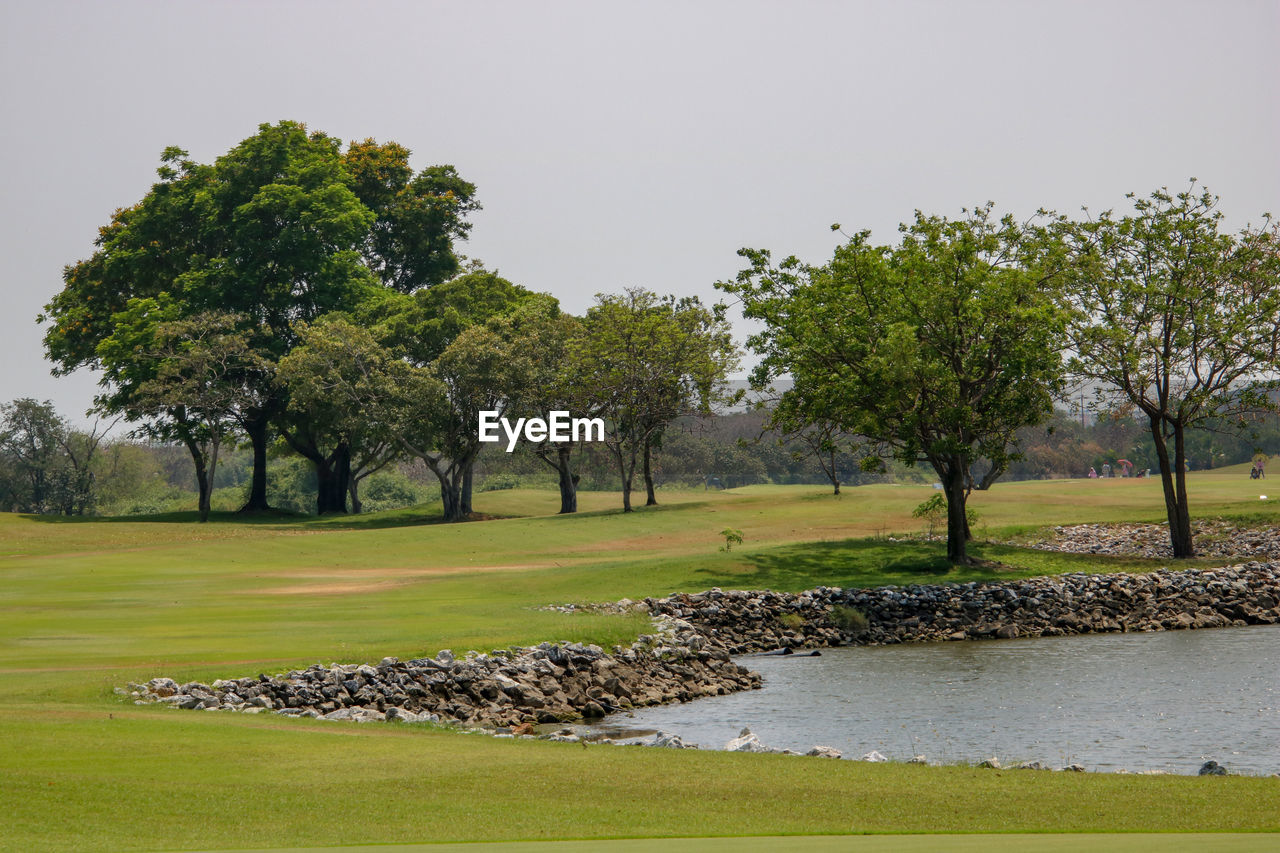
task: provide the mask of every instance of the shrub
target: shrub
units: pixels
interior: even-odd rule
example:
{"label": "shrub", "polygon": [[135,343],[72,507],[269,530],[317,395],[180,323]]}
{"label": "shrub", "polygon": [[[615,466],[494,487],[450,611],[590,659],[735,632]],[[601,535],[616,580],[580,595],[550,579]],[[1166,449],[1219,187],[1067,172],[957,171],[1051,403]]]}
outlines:
{"label": "shrub", "polygon": [[861,611],[850,606],[838,605],[832,609],[831,620],[834,625],[842,631],[856,637],[861,635],[869,629],[869,618]]}
{"label": "shrub", "polygon": [[796,613],[785,613],[778,618],[778,622],[784,627],[791,631],[801,630],[806,623],[806,621],[803,617]]}
{"label": "shrub", "polygon": [[720,533],[725,539],[725,545],[720,549],[727,552],[731,550],[733,544],[742,544],[744,540],[742,531],[734,528],[725,528]]}
{"label": "shrub", "polygon": [[[930,499],[919,504],[912,512],[913,518],[923,518],[927,523],[929,536],[933,535],[936,526],[945,523],[947,512],[947,501],[941,493],[935,493]],[[970,528],[975,526],[979,518],[979,513],[973,508],[966,505],[966,517]]]}
{"label": "shrub", "polygon": [[483,481],[479,489],[482,492],[486,492],[508,490],[519,488],[521,484],[520,479],[517,475],[508,473],[498,473],[487,476]]}
{"label": "shrub", "polygon": [[366,478],[360,489],[362,512],[376,512],[412,506],[422,502],[421,489],[415,485],[400,471],[392,467],[375,473]]}

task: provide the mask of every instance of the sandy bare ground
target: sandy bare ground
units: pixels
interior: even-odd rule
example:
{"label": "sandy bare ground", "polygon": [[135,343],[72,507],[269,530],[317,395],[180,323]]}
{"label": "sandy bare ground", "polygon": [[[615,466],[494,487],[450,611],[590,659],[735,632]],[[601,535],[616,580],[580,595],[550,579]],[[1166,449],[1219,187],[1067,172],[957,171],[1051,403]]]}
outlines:
{"label": "sandy bare ground", "polygon": [[558,562],[539,563],[426,567],[350,567],[338,568],[308,567],[258,576],[265,577],[288,578],[296,582],[274,587],[242,589],[240,593],[246,595],[337,595],[376,592],[408,584],[420,579],[460,574],[534,570],[559,566]]}

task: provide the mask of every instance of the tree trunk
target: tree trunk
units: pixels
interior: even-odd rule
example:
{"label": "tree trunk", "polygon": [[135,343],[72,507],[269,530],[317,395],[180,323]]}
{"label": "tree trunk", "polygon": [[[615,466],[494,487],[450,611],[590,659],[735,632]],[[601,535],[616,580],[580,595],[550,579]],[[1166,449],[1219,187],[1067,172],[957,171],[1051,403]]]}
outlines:
{"label": "tree trunk", "polygon": [[646,490],[646,506],[654,506],[658,504],[656,499],[654,483],[651,468],[651,445],[646,441],[643,451],[643,474]]}
{"label": "tree trunk", "polygon": [[211,500],[210,479],[202,468],[198,467],[197,472],[198,489],[199,493],[198,504],[199,522],[206,523],[211,510]]}
{"label": "tree trunk", "polygon": [[193,440],[183,439],[192,457],[198,486],[198,509],[200,522],[206,522],[209,514],[212,478],[206,467],[204,454],[197,443]]}
{"label": "tree trunk", "polygon": [[346,501],[350,483],[350,452],[347,444],[343,441],[325,459],[312,458],[317,476],[318,489],[317,494],[317,511],[319,515],[347,512]]}
{"label": "tree trunk", "polygon": [[1171,520],[1171,538],[1173,542],[1173,550],[1175,558],[1191,558],[1195,556],[1186,485],[1186,474],[1187,462],[1185,452],[1185,438],[1183,426],[1179,423],[1174,426],[1175,440],[1175,494],[1178,513],[1178,536],[1174,540],[1172,533],[1174,528]]}
{"label": "tree trunk", "polygon": [[474,461],[467,463],[463,471],[459,498],[460,510],[463,517],[467,517],[471,515],[473,511],[472,503],[473,481]]}
{"label": "tree trunk", "polygon": [[833,493],[836,497],[840,495],[840,490],[841,484],[838,479],[833,478]]}
{"label": "tree trunk", "polygon": [[360,514],[362,510],[362,504],[359,497],[359,484],[361,477],[353,476],[349,478],[348,487],[348,491],[352,514]]}
{"label": "tree trunk", "polygon": [[209,459],[207,475],[201,489],[199,505],[200,519],[202,523],[207,522],[211,507],[211,495],[215,480],[220,450],[220,437],[215,432],[215,437],[210,441]]}
{"label": "tree trunk", "polygon": [[253,469],[248,499],[239,511],[243,513],[268,511],[269,507],[267,501],[267,446],[268,418],[265,413],[247,421],[244,425],[252,446],[253,456]]}
{"label": "tree trunk", "polygon": [[623,505],[624,513],[629,513],[633,511],[631,504],[631,496],[632,478],[634,471],[634,455],[632,459],[629,469],[626,463],[621,448],[615,454],[619,467],[623,496]]}
{"label": "tree trunk", "polygon": [[570,462],[571,447],[564,446],[557,448],[557,467],[561,500],[560,514],[577,513],[577,498],[576,494],[578,479],[571,471]]}
{"label": "tree trunk", "polygon": [[1160,469],[1172,550],[1174,558],[1189,558],[1194,556],[1194,552],[1185,482],[1185,448],[1183,432],[1179,424],[1174,427],[1175,448],[1174,459],[1170,461],[1167,444],[1159,419],[1151,418],[1150,424]]}
{"label": "tree trunk", "polygon": [[443,507],[443,521],[448,522],[455,522],[464,520],[466,515],[462,510],[462,477],[438,474],[441,488],[441,496]]}
{"label": "tree trunk", "polygon": [[965,470],[960,460],[952,460],[944,478],[945,492],[947,501],[948,521],[947,558],[953,564],[968,565],[973,563],[966,550],[967,540],[966,493]]}

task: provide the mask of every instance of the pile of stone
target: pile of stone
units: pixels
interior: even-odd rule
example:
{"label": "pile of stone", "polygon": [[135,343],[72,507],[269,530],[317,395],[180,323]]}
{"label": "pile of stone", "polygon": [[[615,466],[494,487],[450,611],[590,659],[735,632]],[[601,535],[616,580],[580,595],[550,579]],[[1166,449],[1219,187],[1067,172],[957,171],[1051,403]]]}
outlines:
{"label": "pile of stone", "polygon": [[760,687],[760,676],[734,663],[725,650],[708,648],[691,625],[679,619],[660,620],[661,630],[609,655],[596,645],[550,643],[494,654],[470,654],[458,660],[447,650],[432,658],[403,661],[387,657],[376,665],[319,665],[279,675],[180,684],[166,677],[131,686],[133,699],[140,703],[159,702],[186,709],[229,710],[360,721],[389,720],[444,722],[487,727],[506,727],[598,717],[630,708],[687,700]]}
{"label": "pile of stone", "polygon": [[854,589],[821,587],[798,594],[712,590],[643,601],[651,613],[685,619],[706,638],[707,647],[738,655],[782,648],[976,639],[1236,626],[1280,623],[1280,563],[1252,563],[1208,570],[1160,571],[1144,574],[1072,574],[1015,581]]}
{"label": "pile of stone", "polygon": [[822,587],[796,594],[767,591],[712,591],[648,599],[623,607],[650,613],[657,631],[609,654],[594,644],[553,643],[456,659],[448,650],[434,658],[405,661],[385,657],[378,665],[319,665],[286,674],[184,684],[162,677],[132,688],[136,702],[162,702],[176,707],[318,716],[326,719],[432,721],[498,728],[596,718],[612,712],[760,687],[761,677],[732,661],[731,655],[830,646],[1216,627],[1280,623],[1280,563],[1253,563],[1209,570],[1159,571],[1147,574],[1072,574],[1015,581],[854,589]]}
{"label": "pile of stone", "polygon": [[[1155,559],[1171,558],[1172,554],[1168,528],[1166,524],[1088,524],[1053,527],[1049,537],[1028,544],[1031,548],[1075,553],[1141,557]],[[1280,528],[1245,528],[1226,521],[1193,521],[1192,526],[1196,555],[1204,557],[1263,560],[1280,558]]]}

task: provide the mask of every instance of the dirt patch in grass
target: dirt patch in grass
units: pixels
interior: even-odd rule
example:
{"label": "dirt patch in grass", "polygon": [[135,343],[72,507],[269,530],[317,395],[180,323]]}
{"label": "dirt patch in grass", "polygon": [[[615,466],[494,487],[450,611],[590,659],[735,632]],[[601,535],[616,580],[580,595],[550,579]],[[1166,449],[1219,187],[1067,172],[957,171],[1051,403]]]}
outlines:
{"label": "dirt patch in grass", "polygon": [[299,584],[261,589],[243,590],[242,593],[258,595],[333,595],[369,593],[388,589],[401,585],[404,581],[387,580],[369,581],[357,581]]}
{"label": "dirt patch in grass", "polygon": [[526,571],[554,567],[557,563],[529,563],[492,565],[429,567],[404,567],[386,568],[374,567],[329,569],[311,568],[271,573],[265,576],[299,580],[308,579],[318,582],[300,582],[274,587],[241,589],[240,594],[258,595],[326,595],[377,592],[410,583],[417,579],[458,574],[506,571]]}

